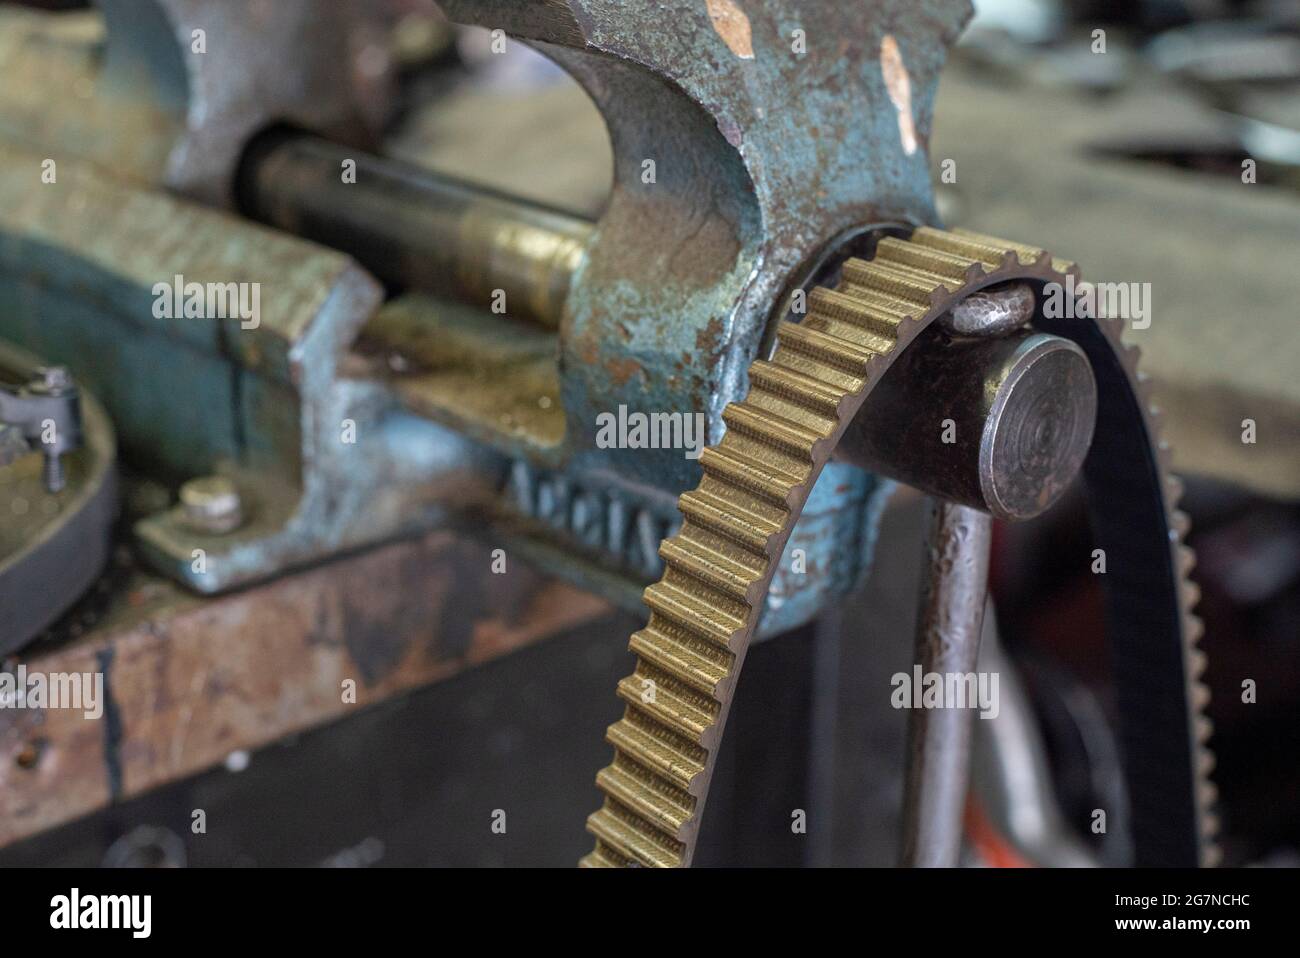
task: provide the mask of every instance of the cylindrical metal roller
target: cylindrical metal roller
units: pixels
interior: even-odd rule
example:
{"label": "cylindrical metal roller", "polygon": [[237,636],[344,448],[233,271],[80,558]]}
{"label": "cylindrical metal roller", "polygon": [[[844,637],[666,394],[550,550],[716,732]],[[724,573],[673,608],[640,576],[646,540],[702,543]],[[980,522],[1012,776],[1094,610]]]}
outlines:
{"label": "cylindrical metal roller", "polygon": [[836,452],[837,457],[953,502],[985,510],[1000,518],[1025,519],[1040,514],[1056,501],[1077,474],[1091,442],[1097,406],[1096,386],[1086,355],[1068,339],[1025,330],[1000,338],[955,338],[933,326],[924,331],[888,371],[868,403],[850,425]]}
{"label": "cylindrical metal roller", "polygon": [[272,132],[253,145],[240,168],[239,200],[248,216],[349,253],[381,279],[392,284],[449,295],[473,304],[504,307],[504,313],[557,328],[573,275],[583,259],[593,224],[572,214],[534,204],[409,165],[350,150],[306,134]]}
{"label": "cylindrical metal roller", "polygon": [[1024,325],[1031,320],[1035,311],[1036,301],[1032,288],[1025,282],[1012,282],[976,291],[964,298],[938,321],[942,327],[958,335],[982,337],[1002,336]]}

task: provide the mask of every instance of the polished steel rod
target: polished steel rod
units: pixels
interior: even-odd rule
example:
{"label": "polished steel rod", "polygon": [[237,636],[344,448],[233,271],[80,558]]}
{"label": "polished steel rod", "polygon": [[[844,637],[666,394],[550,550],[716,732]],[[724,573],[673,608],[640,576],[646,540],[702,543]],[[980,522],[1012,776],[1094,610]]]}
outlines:
{"label": "polished steel rod", "polygon": [[379,278],[393,286],[435,293],[557,328],[574,274],[584,259],[594,224],[580,216],[514,197],[398,161],[372,156],[303,133],[272,132],[255,142],[242,162],[237,193],[245,215],[348,253]]}

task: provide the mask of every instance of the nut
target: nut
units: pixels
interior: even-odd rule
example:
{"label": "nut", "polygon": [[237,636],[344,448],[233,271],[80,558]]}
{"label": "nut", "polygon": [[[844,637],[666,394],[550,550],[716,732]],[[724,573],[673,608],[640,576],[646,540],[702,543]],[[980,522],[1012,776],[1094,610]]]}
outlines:
{"label": "nut", "polygon": [[226,476],[212,475],[187,481],[181,487],[179,496],[185,520],[192,528],[204,533],[218,535],[230,532],[239,527],[243,521],[242,501],[238,489],[233,480]]}

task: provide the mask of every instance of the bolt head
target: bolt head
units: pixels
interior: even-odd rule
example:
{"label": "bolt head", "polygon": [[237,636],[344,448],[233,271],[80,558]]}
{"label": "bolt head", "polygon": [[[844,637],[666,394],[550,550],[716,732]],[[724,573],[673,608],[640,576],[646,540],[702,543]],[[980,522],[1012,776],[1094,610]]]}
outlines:
{"label": "bolt head", "polygon": [[184,518],[193,529],[209,534],[225,534],[239,527],[243,520],[242,498],[233,480],[226,476],[212,475],[189,480],[182,485],[179,496]]}
{"label": "bolt head", "polygon": [[46,366],[38,368],[34,385],[42,392],[52,395],[58,395],[73,387],[73,379],[67,368],[62,366]]}

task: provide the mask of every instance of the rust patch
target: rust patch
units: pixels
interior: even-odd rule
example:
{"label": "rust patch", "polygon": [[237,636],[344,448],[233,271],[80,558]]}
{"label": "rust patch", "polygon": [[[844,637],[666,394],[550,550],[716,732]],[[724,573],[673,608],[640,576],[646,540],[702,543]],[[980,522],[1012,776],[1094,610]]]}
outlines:
{"label": "rust patch", "polygon": [[375,580],[339,579],[342,641],[367,686],[373,686],[395,672],[406,660],[410,651],[433,626],[423,618],[424,609],[405,598],[445,575],[451,579],[453,596],[459,592],[460,567],[453,565],[417,561],[396,565],[396,576],[390,575],[385,588],[378,588]]}
{"label": "rust patch", "polygon": [[753,59],[752,33],[750,20],[735,0],[706,0],[706,7],[715,30],[734,55],[742,59]]}
{"label": "rust patch", "polygon": [[585,364],[594,365],[599,362],[600,354],[598,339],[589,335],[574,338],[574,351]]}
{"label": "rust patch", "polygon": [[917,151],[918,143],[911,102],[910,78],[895,37],[888,33],[882,38],[880,52],[881,71],[891,101],[897,111],[900,140],[906,154],[911,155]]}
{"label": "rust patch", "polygon": [[696,335],[696,347],[697,353],[712,356],[717,350],[724,334],[724,325],[721,319],[717,317],[712,317],[704,328],[698,331]]}
{"label": "rust patch", "polygon": [[631,358],[612,358],[605,363],[610,376],[611,382],[618,387],[623,386],[635,376],[642,375],[644,371],[640,363]]}
{"label": "rust patch", "polygon": [[[603,601],[541,576],[521,563],[510,572],[508,585],[487,579],[491,552],[483,543],[436,531],[421,539],[390,544],[215,599],[171,596],[150,610],[131,605],[122,594],[102,624],[72,643],[34,651],[25,660],[32,671],[95,672],[112,656],[111,695],[120,723],[110,735],[106,717],[88,722],[78,710],[0,710],[0,846],[215,765],[233,750],[257,748],[287,734],[353,714],[357,709],[440,679],[610,613]],[[343,680],[358,679],[356,705],[342,701]],[[503,604],[503,587],[514,597]]]}

